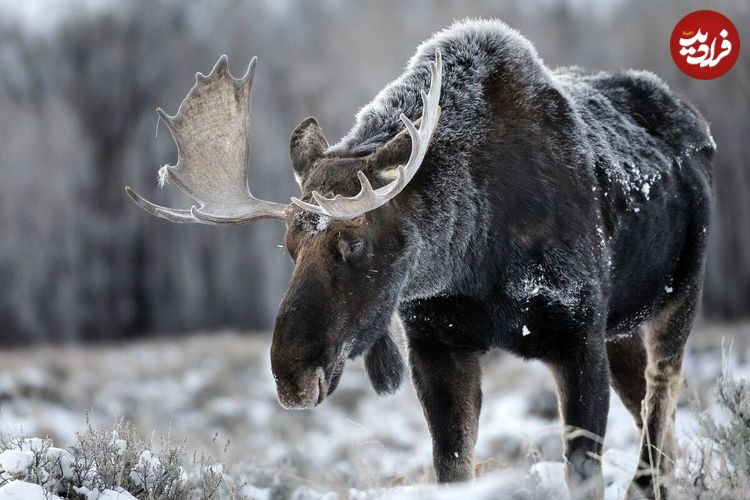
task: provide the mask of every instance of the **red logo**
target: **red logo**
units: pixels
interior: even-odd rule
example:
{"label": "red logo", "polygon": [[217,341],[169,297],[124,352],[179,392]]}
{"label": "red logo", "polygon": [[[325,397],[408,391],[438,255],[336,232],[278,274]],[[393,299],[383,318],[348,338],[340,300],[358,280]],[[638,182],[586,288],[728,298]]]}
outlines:
{"label": "red logo", "polygon": [[717,78],[729,71],[738,59],[740,48],[740,41],[738,32],[732,22],[725,16],[717,12],[709,10],[699,10],[691,13],[682,18],[676,25],[672,33],[670,41],[670,52],[675,63],[685,74],[696,79],[707,80]]}

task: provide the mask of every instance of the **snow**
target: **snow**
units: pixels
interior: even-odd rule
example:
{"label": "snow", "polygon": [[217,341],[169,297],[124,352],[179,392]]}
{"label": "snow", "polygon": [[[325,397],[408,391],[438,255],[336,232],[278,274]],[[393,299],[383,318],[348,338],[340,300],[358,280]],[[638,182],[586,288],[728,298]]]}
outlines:
{"label": "snow", "polygon": [[98,497],[86,500],[139,500],[124,489],[118,488],[117,490],[107,489],[103,490]]}
{"label": "snow", "polygon": [[[270,488],[258,488],[251,485],[247,485],[242,489],[241,494],[246,497],[255,500],[272,500]],[[335,500],[338,498],[336,494],[332,492],[322,497],[321,496],[321,500]]]}
{"label": "snow", "polygon": [[50,447],[47,451],[47,456],[55,462],[55,470],[61,478],[69,479],[73,479],[73,470],[74,458],[72,454],[66,450],[54,447]]}
{"label": "snow", "polygon": [[141,454],[137,463],[130,473],[130,479],[137,485],[146,489],[150,483],[152,485],[156,477],[156,474],[161,465],[160,460],[152,454],[150,450],[144,450]]}
{"label": "snow", "polygon": [[315,227],[317,232],[323,231],[328,228],[329,225],[331,221],[331,218],[327,216],[323,215],[319,215],[318,217],[318,221]]}
{"label": "snow", "polygon": [[118,433],[115,430],[112,434],[112,438],[110,443],[117,451],[118,455],[122,456],[127,449],[127,442],[119,437]]}
{"label": "snow", "polygon": [[16,475],[23,475],[32,464],[34,461],[34,454],[29,451],[24,451],[13,449],[9,449],[0,453],[0,468],[5,472]]}
{"label": "snow", "polygon": [[128,492],[119,488],[116,490],[107,489],[102,491],[100,496],[95,500],[139,500]]}
{"label": "snow", "polygon": [[332,219],[328,216],[316,214],[304,211],[299,211],[295,217],[295,223],[300,226],[303,231],[310,233],[314,235],[326,230],[329,226]]}
{"label": "snow", "polygon": [[[61,474],[69,474],[69,456],[64,449],[73,442],[73,432],[85,428],[84,411],[95,426],[106,425],[123,415],[132,420],[146,437],[155,434],[153,449],[142,454],[134,470],[147,477],[158,464],[158,435],[169,435],[178,440],[187,439],[187,450],[219,457],[243,494],[260,499],[284,497],[357,499],[480,498],[510,497],[530,473],[536,472],[543,486],[565,499],[562,446],[553,379],[544,364],[524,361],[496,350],[483,357],[483,403],[475,459],[482,468],[475,483],[438,487],[431,484],[431,440],[415,391],[407,378],[398,394],[378,398],[369,386],[361,361],[348,363],[338,388],[321,406],[307,412],[289,412],[278,407],[268,354],[270,335],[253,336],[216,332],[210,335],[110,347],[31,350],[24,354],[0,353],[1,376],[7,394],[0,402],[0,432],[22,432],[26,435],[54,434],[54,447],[47,454],[61,458]],[[677,433],[683,449],[695,432],[695,419],[688,403],[694,393],[704,397],[721,371],[721,337],[734,338],[738,364],[737,373],[748,370],[750,323],[733,327],[698,327],[690,341],[695,347],[686,355],[684,369],[689,387],[678,406]],[[603,462],[607,499],[622,498],[635,469],[639,437],[631,416],[613,392],[611,399]],[[20,441],[7,456],[44,450],[45,441],[33,438]],[[118,491],[86,492],[86,500],[111,500]],[[126,450],[128,445],[118,434],[112,434],[110,443],[115,450]],[[539,454],[536,466],[527,458],[530,448]],[[232,441],[225,454],[223,448],[227,439]],[[132,499],[119,492],[119,499]],[[27,390],[30,381],[36,389]]]}
{"label": "snow", "polygon": [[61,500],[59,496],[46,494],[41,486],[23,481],[16,480],[8,483],[1,487],[0,488],[0,500]]}
{"label": "snow", "polygon": [[21,443],[21,448],[23,451],[34,452],[38,452],[43,450],[45,445],[44,440],[37,438],[30,438],[24,439]]}
{"label": "snow", "polygon": [[82,487],[75,488],[77,494],[84,496],[86,500],[138,500],[138,499],[122,488],[117,488],[116,490],[106,489],[100,491]]}
{"label": "snow", "polygon": [[536,474],[541,482],[543,484],[553,491],[562,492],[567,492],[567,487],[565,481],[564,464],[561,462],[539,462],[531,466],[530,471],[532,474]]}
{"label": "snow", "polygon": [[525,336],[532,334],[526,325],[523,325],[522,330],[522,335]]}
{"label": "snow", "polygon": [[516,298],[526,301],[530,300],[538,296],[542,296],[546,298],[550,301],[555,302],[567,307],[574,307],[580,302],[580,295],[583,285],[579,282],[573,279],[567,280],[563,286],[556,286],[551,283],[547,276],[548,272],[538,267],[528,270],[526,276],[522,278],[519,288],[515,293]]}
{"label": "snow", "polygon": [[637,455],[628,450],[627,452],[617,449],[609,449],[604,454],[602,460],[602,464],[605,488],[604,500],[618,500],[623,499],[629,483],[632,478],[638,462]]}

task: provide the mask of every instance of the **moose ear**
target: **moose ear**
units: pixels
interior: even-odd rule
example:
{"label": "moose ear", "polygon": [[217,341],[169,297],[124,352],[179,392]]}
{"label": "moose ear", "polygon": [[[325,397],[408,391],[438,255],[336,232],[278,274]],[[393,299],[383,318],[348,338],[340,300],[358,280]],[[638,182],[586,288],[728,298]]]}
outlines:
{"label": "moose ear", "polygon": [[290,141],[290,157],[298,184],[304,178],[313,162],[320,157],[328,146],[328,143],[317,121],[314,117],[308,117],[299,124],[292,134]]}
{"label": "moose ear", "polygon": [[[373,154],[375,164],[383,167],[379,175],[389,181],[398,174],[398,166],[406,163],[409,159],[412,149],[412,142],[408,130],[404,128],[385,144],[377,149]],[[421,125],[422,119],[420,118],[413,123],[418,129]]]}

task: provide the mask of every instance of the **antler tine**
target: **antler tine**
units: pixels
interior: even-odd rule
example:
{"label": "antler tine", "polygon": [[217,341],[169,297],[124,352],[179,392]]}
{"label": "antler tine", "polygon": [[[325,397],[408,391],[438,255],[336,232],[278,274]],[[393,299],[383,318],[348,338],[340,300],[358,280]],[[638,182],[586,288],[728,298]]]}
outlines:
{"label": "antler tine", "polygon": [[172,209],[153,204],[126,187],[127,193],[136,204],[153,215],[175,222],[194,222],[212,224],[240,224],[263,218],[284,219],[287,205],[261,200],[252,195],[248,186],[247,163],[249,153],[250,109],[251,93],[257,58],[252,59],[245,74],[239,79],[232,76],[229,70],[227,55],[222,55],[207,76],[197,72],[195,83],[172,117],[158,107],[157,113],[167,126],[177,146],[178,160],[175,165],[165,165],[159,172],[160,185],[171,180],[199,205],[187,210]]}
{"label": "antler tine", "polygon": [[124,187],[129,197],[139,206],[144,210],[154,216],[165,219],[172,222],[179,223],[195,222],[202,223],[202,221],[194,219],[189,210],[172,209],[155,204],[141,197],[128,186]]}
{"label": "antler tine", "polygon": [[[351,199],[357,200],[363,203],[370,203],[376,199],[376,194],[369,181],[362,171],[358,171],[357,175],[361,185],[360,192]],[[313,197],[320,206],[322,208],[329,213],[335,213],[337,204],[349,199],[341,195],[337,195],[331,200],[324,197],[317,192],[313,192]]]}
{"label": "antler tine", "polygon": [[380,207],[399,194],[413,177],[423,161],[440,117],[440,108],[439,103],[442,80],[442,58],[440,50],[436,48],[434,61],[430,62],[430,90],[426,93],[421,89],[421,95],[423,104],[421,125],[418,130],[414,124],[403,112],[400,117],[409,134],[412,145],[410,157],[406,164],[398,167],[398,177],[390,183],[378,189],[373,189],[371,183],[361,171],[357,173],[361,186],[359,193],[352,197],[344,197],[338,194],[331,198],[326,198],[316,191],[311,192],[317,206],[292,197],[292,202],[304,210],[339,219],[352,219],[364,213]]}
{"label": "antler tine", "polygon": [[335,217],[334,215],[339,209],[339,204],[343,203],[347,204],[351,200],[357,200],[361,205],[370,206],[377,202],[377,195],[371,184],[363,172],[358,171],[357,175],[361,185],[359,193],[353,197],[349,198],[337,194],[332,198],[326,198],[316,191],[310,193],[318,205],[314,205],[303,201],[295,197],[290,198],[294,203],[307,211],[330,217]]}
{"label": "antler tine", "polygon": [[[418,130],[414,124],[403,112],[400,116],[401,121],[403,122],[409,134],[411,141],[411,150],[410,159],[406,167],[413,167],[412,158],[417,158],[422,144],[422,140]],[[423,100],[427,105],[424,95],[424,91],[422,91]],[[405,168],[407,174],[412,173]],[[422,126],[424,126],[425,119],[423,118]]]}

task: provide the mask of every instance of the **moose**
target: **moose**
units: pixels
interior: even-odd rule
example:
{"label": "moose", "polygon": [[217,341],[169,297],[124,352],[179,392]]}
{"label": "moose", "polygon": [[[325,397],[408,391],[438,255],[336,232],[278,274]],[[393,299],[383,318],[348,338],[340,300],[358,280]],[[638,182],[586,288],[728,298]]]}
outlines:
{"label": "moose", "polygon": [[174,117],[157,110],[173,136],[178,150],[178,163],[159,169],[159,183],[172,182],[199,204],[185,210],[155,205],[126,188],[133,201],[152,215],[177,223],[240,224],[268,217],[285,222],[285,245],[296,266],[276,317],[270,352],[279,403],[286,408],[313,408],[334,392],[347,360],[362,355],[375,392],[391,393],[399,387],[404,366],[392,325],[402,323],[411,376],[432,436],[434,468],[439,483],[473,479],[473,457],[482,400],[480,358],[495,347],[548,364],[556,382],[568,486],[574,498],[602,498],[601,458],[611,384],[641,429],[640,462],[626,497],[666,498],[665,481],[675,454],[673,430],[683,355],[701,293],[711,201],[711,161],[715,145],[704,117],[648,71],[590,72],[575,67],[548,69],[529,40],[498,20],[465,20],[452,25],[421,44],[401,75],[358,112],[352,131],[330,146],[315,118],[304,119],[290,136],[290,159],[302,195],[287,204],[264,201],[250,194],[247,172],[251,90],[256,58],[241,79],[232,78],[224,55],[207,77],[201,73]]}

